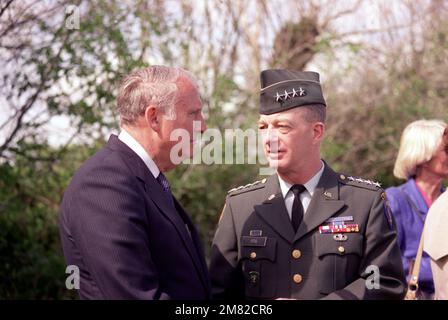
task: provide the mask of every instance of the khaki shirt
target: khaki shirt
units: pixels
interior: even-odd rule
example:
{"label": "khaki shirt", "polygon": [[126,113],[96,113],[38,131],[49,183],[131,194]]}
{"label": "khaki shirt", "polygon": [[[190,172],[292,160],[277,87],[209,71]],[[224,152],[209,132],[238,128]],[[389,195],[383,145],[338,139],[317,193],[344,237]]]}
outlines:
{"label": "khaki shirt", "polygon": [[444,192],[433,204],[430,208],[427,215],[424,232],[424,250],[431,258],[431,266],[435,288],[435,295],[436,299],[448,299],[448,232],[448,192]]}

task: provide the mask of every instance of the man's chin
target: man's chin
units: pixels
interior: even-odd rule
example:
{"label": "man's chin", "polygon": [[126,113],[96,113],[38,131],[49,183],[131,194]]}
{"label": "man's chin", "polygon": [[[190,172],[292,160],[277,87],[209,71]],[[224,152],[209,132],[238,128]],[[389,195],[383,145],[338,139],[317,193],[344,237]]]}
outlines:
{"label": "man's chin", "polygon": [[269,167],[274,169],[278,171],[279,169],[283,168],[285,162],[280,159],[275,159],[269,158]]}

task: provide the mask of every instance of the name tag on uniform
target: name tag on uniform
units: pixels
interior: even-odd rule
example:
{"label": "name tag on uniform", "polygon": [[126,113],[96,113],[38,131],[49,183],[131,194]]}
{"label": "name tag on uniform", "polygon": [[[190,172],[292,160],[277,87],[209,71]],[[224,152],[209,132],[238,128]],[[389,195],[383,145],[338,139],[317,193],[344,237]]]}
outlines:
{"label": "name tag on uniform", "polygon": [[335,217],[331,218],[326,221],[328,223],[336,223],[340,222],[353,221],[353,216],[341,216],[339,217]]}
{"label": "name tag on uniform", "polygon": [[249,234],[251,235],[249,236],[259,237],[257,236],[262,236],[262,230],[250,230]]}
{"label": "name tag on uniform", "polygon": [[264,247],[266,246],[267,238],[268,237],[256,237],[246,236],[242,236],[241,243],[242,246],[251,246]]}

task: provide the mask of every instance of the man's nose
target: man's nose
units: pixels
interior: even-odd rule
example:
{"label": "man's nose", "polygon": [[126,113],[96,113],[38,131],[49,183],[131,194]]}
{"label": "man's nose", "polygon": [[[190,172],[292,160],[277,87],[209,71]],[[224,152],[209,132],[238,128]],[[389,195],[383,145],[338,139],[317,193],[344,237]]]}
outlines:
{"label": "man's nose", "polygon": [[267,130],[265,140],[265,145],[269,148],[270,152],[277,152],[279,147],[279,139],[276,131],[271,129],[272,130]]}
{"label": "man's nose", "polygon": [[269,143],[277,142],[278,140],[278,136],[276,131],[271,128],[268,128],[264,130],[263,135],[264,139],[266,144],[271,144]]}

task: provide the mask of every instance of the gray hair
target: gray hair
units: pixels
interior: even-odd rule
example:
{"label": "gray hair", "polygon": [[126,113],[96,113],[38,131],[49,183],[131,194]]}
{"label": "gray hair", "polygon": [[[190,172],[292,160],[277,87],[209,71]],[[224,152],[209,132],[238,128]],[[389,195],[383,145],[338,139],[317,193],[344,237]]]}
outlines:
{"label": "gray hair", "polygon": [[325,123],[326,117],[326,106],[322,104],[313,104],[309,105],[302,106],[299,108],[306,110],[306,111],[303,115],[303,119],[308,122],[310,123],[315,122],[320,122]]}
{"label": "gray hair", "polygon": [[179,89],[178,82],[180,78],[184,78],[188,79],[197,87],[194,77],[187,71],[181,68],[161,66],[157,65],[137,70],[126,76],[122,81],[117,100],[117,110],[120,115],[121,123],[133,125],[140,116],[144,115],[146,109],[150,104],[164,111],[170,118],[175,119],[175,112],[174,108]]}

